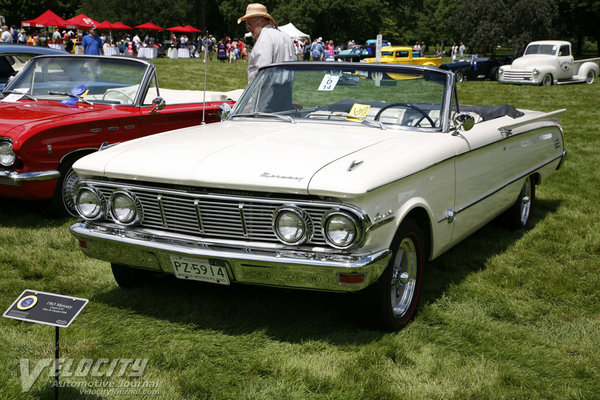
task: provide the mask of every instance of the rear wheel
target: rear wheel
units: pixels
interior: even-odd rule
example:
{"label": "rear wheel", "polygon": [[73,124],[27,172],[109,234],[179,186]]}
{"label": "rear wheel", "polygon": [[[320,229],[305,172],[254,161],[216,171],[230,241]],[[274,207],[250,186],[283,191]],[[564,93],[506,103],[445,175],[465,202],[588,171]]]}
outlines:
{"label": "rear wheel", "polygon": [[513,206],[505,212],[503,220],[505,221],[509,228],[517,230],[522,229],[529,229],[532,225],[535,200],[535,185],[531,176],[527,176],[518,197]]}
{"label": "rear wheel", "polygon": [[594,82],[595,78],[595,72],[592,70],[591,70],[587,73],[585,82],[588,84],[592,84]]}
{"label": "rear wheel", "polygon": [[376,317],[378,326],[386,330],[393,331],[403,329],[415,315],[420,297],[425,257],[424,246],[424,236],[418,224],[413,219],[407,219],[401,225],[392,244],[392,256],[390,262],[377,282],[371,287],[366,289],[367,312]]}

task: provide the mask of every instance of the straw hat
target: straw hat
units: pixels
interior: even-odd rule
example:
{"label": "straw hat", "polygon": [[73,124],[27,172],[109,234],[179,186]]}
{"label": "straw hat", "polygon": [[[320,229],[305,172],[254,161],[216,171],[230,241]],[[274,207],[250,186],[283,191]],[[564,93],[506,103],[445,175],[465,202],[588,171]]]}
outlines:
{"label": "straw hat", "polygon": [[260,3],[252,3],[247,5],[246,14],[238,19],[238,24],[250,18],[259,17],[264,17],[270,20],[273,25],[276,25],[276,21],[274,19],[267,11],[266,6]]}

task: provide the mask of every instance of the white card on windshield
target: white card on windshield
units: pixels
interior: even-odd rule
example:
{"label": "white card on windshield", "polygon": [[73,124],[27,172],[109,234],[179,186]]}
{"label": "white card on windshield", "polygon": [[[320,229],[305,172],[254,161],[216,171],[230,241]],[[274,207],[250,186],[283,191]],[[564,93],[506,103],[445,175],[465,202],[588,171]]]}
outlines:
{"label": "white card on windshield", "polygon": [[320,85],[318,89],[320,91],[333,91],[339,79],[339,76],[328,74],[326,74],[322,80]]}

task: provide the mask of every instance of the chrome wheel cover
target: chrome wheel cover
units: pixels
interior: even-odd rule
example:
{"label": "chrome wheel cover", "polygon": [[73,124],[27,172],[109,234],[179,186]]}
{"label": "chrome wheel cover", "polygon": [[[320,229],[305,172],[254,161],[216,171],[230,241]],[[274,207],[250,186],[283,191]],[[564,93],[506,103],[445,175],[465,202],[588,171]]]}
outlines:
{"label": "chrome wheel cover", "polygon": [[587,75],[586,78],[586,83],[590,84],[594,82],[595,76],[595,75],[594,71],[590,70]]}
{"label": "chrome wheel cover", "polygon": [[415,294],[417,274],[418,272],[418,257],[416,247],[414,240],[409,237],[405,237],[400,244],[392,266],[391,289],[390,296],[392,309],[395,316],[399,317],[405,314],[409,309]]}
{"label": "chrome wheel cover", "polygon": [[64,206],[70,215],[74,216],[78,216],[75,207],[75,202],[74,197],[76,185],[79,183],[79,179],[75,172],[70,168],[67,172],[63,180],[61,191],[62,191],[62,198]]}
{"label": "chrome wheel cover", "polygon": [[520,220],[522,225],[525,226],[530,218],[531,208],[531,195],[532,193],[531,178],[527,177],[524,184],[521,194],[520,203]]}

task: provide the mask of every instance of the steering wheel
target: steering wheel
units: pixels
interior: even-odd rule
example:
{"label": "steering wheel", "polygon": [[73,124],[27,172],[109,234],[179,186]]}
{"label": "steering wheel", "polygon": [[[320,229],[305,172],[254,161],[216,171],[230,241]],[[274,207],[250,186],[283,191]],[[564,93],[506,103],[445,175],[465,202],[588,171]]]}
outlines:
{"label": "steering wheel", "polygon": [[117,89],[110,89],[106,91],[102,97],[102,100],[106,100],[106,96],[112,97],[108,95],[112,93],[113,93],[114,96],[116,100],[122,101],[120,97],[124,97],[124,98],[129,101],[125,104],[133,104],[133,100],[128,94],[121,90]]}
{"label": "steering wheel", "polygon": [[413,110],[418,112],[423,116],[412,126],[420,126],[421,122],[425,119],[431,124],[431,128],[435,126],[434,122],[425,111],[418,107],[412,104],[406,103],[390,103],[380,109],[377,113],[374,118],[375,121],[379,121],[381,114],[386,110],[393,107],[402,107]]}

